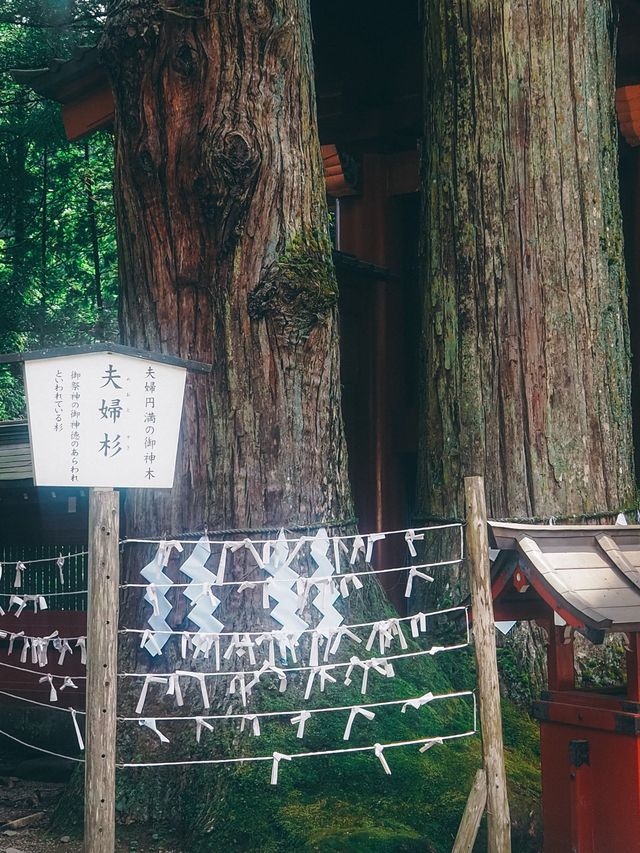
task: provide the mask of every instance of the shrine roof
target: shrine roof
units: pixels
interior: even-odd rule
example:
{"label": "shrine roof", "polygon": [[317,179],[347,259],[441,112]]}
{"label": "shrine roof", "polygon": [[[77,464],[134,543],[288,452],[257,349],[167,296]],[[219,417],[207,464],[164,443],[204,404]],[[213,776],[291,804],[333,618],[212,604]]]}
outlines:
{"label": "shrine roof", "polygon": [[41,350],[10,353],[0,353],[0,364],[21,362],[92,353],[115,353],[126,356],[185,368],[191,372],[208,373],[212,372],[212,365],[159,352],[151,352],[147,350],[109,342],[81,345],[54,347]]}
{"label": "shrine roof", "polygon": [[28,427],[26,420],[0,422],[0,481],[28,480],[33,477],[31,453],[30,449]]}
{"label": "shrine roof", "polygon": [[28,86],[39,94],[63,104],[74,100],[85,93],[108,83],[105,68],[100,64],[97,46],[82,46],[75,49],[71,59],[51,59],[47,67],[32,69],[15,69],[10,72],[16,82]]}
{"label": "shrine roof", "polygon": [[[572,626],[605,631],[640,631],[640,525],[599,526],[595,525],[532,525],[489,522],[492,545],[501,552],[493,563],[492,578],[495,599],[505,594],[514,602],[520,592],[527,592],[527,602],[534,593]],[[509,584],[519,569],[524,576],[514,596],[515,583]]]}

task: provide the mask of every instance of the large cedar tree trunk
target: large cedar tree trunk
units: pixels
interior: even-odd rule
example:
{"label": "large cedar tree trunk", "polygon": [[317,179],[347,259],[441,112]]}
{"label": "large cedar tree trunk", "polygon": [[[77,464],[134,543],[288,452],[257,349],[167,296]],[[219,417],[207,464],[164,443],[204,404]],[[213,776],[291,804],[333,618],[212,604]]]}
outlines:
{"label": "large cedar tree trunk", "polygon": [[171,6],[131,1],[112,3],[101,50],[109,67],[116,100],[116,160],[115,177],[121,285],[121,323],[124,343],[214,364],[211,377],[188,379],[175,486],[171,492],[138,492],[127,500],[126,533],[151,535],[203,528],[249,528],[308,522],[351,515],[339,397],[339,375],[335,281],[327,232],[327,212],[316,124],[309,11],[306,0],[220,0]]}
{"label": "large cedar tree trunk", "polygon": [[[192,531],[239,531],[212,538],[242,538],[242,530],[302,525],[352,516],[341,413],[335,277],[332,265],[325,192],[316,122],[309,9],[306,0],[220,0],[171,8],[153,1],[122,0],[111,5],[101,47],[112,81],[116,106],[115,191],[121,285],[121,327],[125,344],[213,364],[211,375],[190,374],[187,383],[175,483],[172,491],[129,491],[124,519],[128,536],[158,537]],[[150,816],[179,793],[169,775],[124,775],[121,784],[127,812]],[[265,619],[260,590],[253,593],[223,595],[219,613],[227,630],[250,630]],[[120,652],[125,667],[175,669],[178,645],[168,643],[162,660],[154,662],[126,638]],[[149,612],[138,589],[125,596],[121,619],[128,626],[143,627]],[[149,555],[125,548],[124,578],[136,582]],[[225,678],[207,680],[212,709],[228,708]],[[182,785],[181,815],[215,795],[209,781],[199,801]],[[184,596],[177,594],[171,620],[174,628],[188,628]],[[120,707],[130,714],[140,687],[121,684]],[[119,734],[123,760],[130,760],[135,732],[124,727]],[[194,746],[192,729],[178,724],[172,744],[181,743]],[[227,579],[237,578],[243,567],[242,551],[227,566]],[[176,557],[167,572],[183,583]],[[172,707],[162,703],[155,713],[166,716]],[[161,793],[151,798],[145,785],[152,785]],[[220,739],[231,730],[220,725]],[[149,738],[141,751],[149,757]]]}
{"label": "large cedar tree trunk", "polygon": [[614,76],[612,15],[609,0],[587,0],[502,2],[498,0],[426,0],[425,47],[424,253],[426,370],[424,376],[423,512],[449,516],[463,513],[462,476],[473,473],[485,475],[489,513],[494,517],[549,517],[617,510],[630,505],[633,495],[629,341],[621,221],[617,181],[617,136],[613,110]]}
{"label": "large cedar tree trunk", "polygon": [[[614,30],[609,0],[502,2],[498,0],[425,0],[425,108],[423,172],[424,371],[420,511],[427,515],[462,516],[464,475],[484,474],[490,517],[544,518],[615,512],[631,505],[634,491],[630,397],[630,361],[626,287],[617,176],[617,134],[614,115]],[[522,626],[512,633],[509,645],[522,678],[504,674],[511,695],[526,702],[544,685],[546,665],[541,631]],[[449,575],[454,596],[464,594],[464,582]]]}

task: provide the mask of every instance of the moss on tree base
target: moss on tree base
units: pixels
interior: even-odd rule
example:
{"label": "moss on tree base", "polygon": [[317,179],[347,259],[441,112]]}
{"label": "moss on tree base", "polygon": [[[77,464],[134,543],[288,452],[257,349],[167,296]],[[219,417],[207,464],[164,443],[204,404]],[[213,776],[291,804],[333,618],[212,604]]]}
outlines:
{"label": "moss on tree base", "polygon": [[[449,853],[475,773],[481,762],[480,739],[476,737],[436,746],[423,755],[414,747],[392,749],[385,753],[393,774],[388,777],[372,753],[357,753],[346,756],[312,758],[280,763],[279,785],[270,786],[270,762],[231,766],[195,766],[177,771],[170,768],[124,769],[118,775],[117,814],[122,823],[140,822],[157,827],[166,824],[179,834],[188,853],[371,853]],[[225,754],[269,754],[275,750],[287,753],[433,736],[467,730],[471,719],[468,704],[446,700],[401,714],[398,707],[376,709],[375,721],[357,719],[348,745],[342,739],[347,713],[332,713],[308,720],[303,741],[295,737],[296,727],[287,722],[262,721],[262,737],[237,739],[234,724],[217,723],[214,732],[204,732],[197,756],[193,752],[193,725],[180,724],[182,731],[160,725],[172,739],[172,761],[177,750],[188,747],[194,757],[213,757]],[[536,724],[510,701],[503,701],[504,733],[515,851],[531,853],[540,849],[538,732]],[[473,687],[474,667],[470,649],[433,659],[420,659],[389,680],[372,677],[366,698],[356,689],[338,685],[327,688],[326,705],[409,697],[430,690],[437,693]],[[81,781],[79,777],[60,815],[65,824],[72,808],[78,822],[82,817]],[[275,689],[262,692],[258,711],[282,707],[282,699]],[[153,755],[129,754],[127,760],[163,760],[168,757],[159,745]],[[476,850],[486,850],[482,829]],[[456,687],[448,676],[453,667]]]}

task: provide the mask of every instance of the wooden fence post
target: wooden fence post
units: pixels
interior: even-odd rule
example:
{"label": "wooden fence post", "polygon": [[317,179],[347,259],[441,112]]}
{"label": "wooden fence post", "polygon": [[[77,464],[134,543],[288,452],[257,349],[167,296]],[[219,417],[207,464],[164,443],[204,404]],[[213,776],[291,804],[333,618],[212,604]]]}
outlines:
{"label": "wooden fence post", "polygon": [[471,791],[467,801],[463,815],[451,853],[471,853],[476,840],[481,820],[486,807],[487,797],[486,773],[484,767],[477,771]]}
{"label": "wooden fence post", "polygon": [[477,669],[479,710],[483,756],[487,782],[488,853],[510,853],[511,849],[509,808],[506,783],[494,619],[490,580],[490,568],[484,481],[481,476],[465,477],[465,491],[467,518],[466,534],[473,620],[473,632]]}
{"label": "wooden fence post", "polygon": [[112,853],[115,849],[115,775],[117,707],[117,669],[119,574],[119,493],[110,489],[91,488],[89,502],[89,536],[87,638],[86,733],[84,853]]}

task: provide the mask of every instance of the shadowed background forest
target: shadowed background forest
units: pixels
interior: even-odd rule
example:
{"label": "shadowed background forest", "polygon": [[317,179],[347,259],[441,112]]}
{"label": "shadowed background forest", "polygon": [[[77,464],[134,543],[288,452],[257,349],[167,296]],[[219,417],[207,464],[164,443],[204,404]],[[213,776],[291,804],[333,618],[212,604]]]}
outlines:
{"label": "shadowed background forest", "polygon": [[[0,12],[0,289],[2,310],[0,314],[0,351],[11,352],[64,344],[117,339],[117,266],[112,188],[112,134],[103,131],[75,144],[65,138],[58,104],[46,100],[13,80],[10,69],[46,67],[54,59],[68,59],[76,46],[97,41],[97,4],[57,3],[43,8],[38,2],[3,3]],[[0,420],[21,416],[24,403],[16,368],[0,368]]]}

